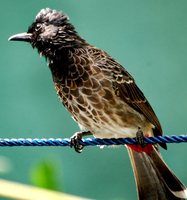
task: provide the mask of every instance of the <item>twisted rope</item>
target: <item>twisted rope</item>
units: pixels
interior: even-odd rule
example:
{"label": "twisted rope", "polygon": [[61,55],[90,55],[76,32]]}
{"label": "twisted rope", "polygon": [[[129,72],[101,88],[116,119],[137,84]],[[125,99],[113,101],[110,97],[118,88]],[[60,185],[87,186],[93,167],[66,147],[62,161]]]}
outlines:
{"label": "twisted rope", "polygon": [[[28,139],[20,138],[17,139],[13,138],[9,139],[7,138],[1,139],[0,137],[0,145],[1,147],[5,147],[10,146],[8,147],[17,146],[70,146],[70,139],[66,138],[64,139],[58,138],[54,139],[54,138],[45,139],[45,138],[40,139],[36,138],[34,139],[26,138]],[[87,139],[82,139],[80,142],[81,145],[87,146],[106,145],[116,145],[133,144],[137,144],[136,138],[123,138],[115,139],[113,138],[109,139],[89,138],[85,138]],[[187,142],[187,135],[182,135],[178,136],[172,135],[174,136],[163,136],[144,138],[145,144],[168,143],[178,143]]]}

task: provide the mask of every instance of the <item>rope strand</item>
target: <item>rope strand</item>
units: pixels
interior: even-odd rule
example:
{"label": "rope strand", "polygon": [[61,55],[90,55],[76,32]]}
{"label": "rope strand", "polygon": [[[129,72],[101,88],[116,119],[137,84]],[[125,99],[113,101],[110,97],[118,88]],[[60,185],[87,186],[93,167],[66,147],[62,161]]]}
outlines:
{"label": "rope strand", "polygon": [[[50,139],[42,138],[41,139],[37,138],[33,139],[29,138],[23,139],[25,138],[17,138],[19,139],[11,138],[12,139],[4,138],[5,139],[0,138],[0,145],[1,147],[5,147],[10,146],[8,147],[19,146],[70,146],[70,139],[66,138],[63,139],[59,138],[53,139],[55,138],[48,138]],[[116,145],[133,144],[137,144],[136,138],[121,138],[115,139],[113,138],[109,139],[89,138],[85,138],[87,139],[82,139],[80,142],[81,145],[87,146],[106,145]],[[180,135],[178,136],[175,135],[171,136],[166,136],[150,137],[146,137],[144,138],[145,144],[167,143],[180,143],[187,142],[187,135]]]}

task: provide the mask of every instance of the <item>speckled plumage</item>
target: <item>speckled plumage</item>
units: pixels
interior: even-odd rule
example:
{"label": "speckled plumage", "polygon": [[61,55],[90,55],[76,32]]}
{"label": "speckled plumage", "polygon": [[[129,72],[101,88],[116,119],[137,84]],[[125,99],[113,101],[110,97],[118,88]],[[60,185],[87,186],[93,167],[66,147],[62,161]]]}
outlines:
{"label": "speckled plumage", "polygon": [[[98,137],[134,137],[139,127],[148,132],[157,124],[161,131],[158,121],[154,113],[143,95],[134,82],[131,76],[119,64],[103,51],[89,45],[85,45],[84,48],[69,49],[61,55],[64,55],[60,63],[63,63],[63,58],[67,56],[68,62],[61,68],[68,71],[61,73],[57,68],[58,64],[53,60],[49,65],[53,72],[53,78],[59,97],[67,108],[72,114],[74,118],[81,126],[90,131]],[[150,110],[151,117],[144,116],[145,109]],[[135,88],[134,93],[124,93],[130,88]],[[148,119],[148,117],[155,123],[152,126]]]}
{"label": "speckled plumage", "polygon": [[149,136],[152,135],[152,128],[156,130],[156,135],[162,135],[162,130],[160,124],[153,110],[141,91],[140,91],[131,75],[117,62],[106,53],[99,49],[90,45],[78,35],[74,28],[69,22],[67,17],[62,13],[56,12],[52,10],[43,10],[36,16],[36,20],[31,26],[28,31],[30,33],[35,33],[32,42],[33,47],[36,47],[40,53],[48,59],[53,78],[58,95],[65,106],[71,113],[73,117],[81,126],[90,131],[97,137],[135,137],[138,128],[141,128],[144,133]]}
{"label": "speckled plumage", "polygon": [[[46,57],[53,79],[58,96],[64,105],[72,115],[75,120],[79,123],[80,127],[89,131],[96,137],[104,138],[119,137],[135,137],[140,128],[146,136],[156,135],[157,136],[162,134],[161,126],[152,108],[132,77],[121,65],[105,52],[89,44],[79,36],[72,24],[68,21],[68,17],[62,13],[48,8],[41,10],[37,16],[35,21],[29,28],[27,33],[18,34],[11,37],[10,40],[16,40],[30,42],[33,47],[38,49],[40,54]],[[154,146],[150,145],[149,151],[144,151],[145,147],[141,147],[141,151],[137,151],[135,146],[128,147],[128,151],[130,156],[138,190],[139,200],[174,200],[187,198],[187,191],[185,187],[167,166]],[[167,146],[161,143],[161,146],[165,147]]]}

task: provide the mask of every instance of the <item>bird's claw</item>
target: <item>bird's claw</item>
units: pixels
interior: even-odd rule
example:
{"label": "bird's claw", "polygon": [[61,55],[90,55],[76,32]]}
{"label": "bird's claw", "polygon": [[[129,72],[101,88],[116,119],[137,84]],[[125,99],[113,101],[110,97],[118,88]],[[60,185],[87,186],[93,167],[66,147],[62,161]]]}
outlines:
{"label": "bird's claw", "polygon": [[141,145],[141,147],[144,147],[145,145],[144,136],[142,130],[139,128],[136,134],[136,140],[139,145]]}
{"label": "bird's claw", "polygon": [[81,153],[84,147],[84,146],[80,144],[80,142],[82,138],[82,132],[78,132],[74,134],[71,138],[70,142],[70,146],[71,148],[74,147],[74,148],[77,153]]}

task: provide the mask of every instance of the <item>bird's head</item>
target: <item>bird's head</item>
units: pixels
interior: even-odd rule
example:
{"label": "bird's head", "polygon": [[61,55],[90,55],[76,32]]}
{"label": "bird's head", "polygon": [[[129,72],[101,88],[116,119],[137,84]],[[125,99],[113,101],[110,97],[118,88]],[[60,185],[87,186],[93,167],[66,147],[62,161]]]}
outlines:
{"label": "bird's head", "polygon": [[34,22],[32,23],[27,32],[14,35],[9,38],[10,41],[23,41],[31,43],[31,44],[34,48],[36,47],[39,51],[39,52],[44,54],[45,56],[51,49],[51,51],[55,49],[56,50],[69,47],[73,47],[78,46],[83,43],[84,43],[84,40],[78,36],[77,32],[75,30],[74,26],[70,23],[68,18],[64,13],[53,10],[49,8],[45,8],[47,9],[42,9],[37,15]]}

